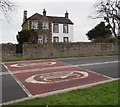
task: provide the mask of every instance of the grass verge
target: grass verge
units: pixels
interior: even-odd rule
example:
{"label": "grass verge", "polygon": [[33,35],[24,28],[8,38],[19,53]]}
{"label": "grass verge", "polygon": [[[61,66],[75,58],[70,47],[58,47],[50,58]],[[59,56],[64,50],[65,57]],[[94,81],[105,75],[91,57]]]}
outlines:
{"label": "grass verge", "polygon": [[2,60],[3,62],[8,61],[17,61],[28,60],[32,60],[45,59],[52,59],[61,58],[65,58],[78,57],[85,57],[94,56],[98,56],[111,55],[119,55],[119,53],[100,53],[98,54],[87,54],[73,55],[59,56],[43,57],[31,57],[27,58],[23,57],[11,59],[4,59]]}
{"label": "grass verge", "polygon": [[[58,105],[56,106],[57,107],[61,107],[61,106],[57,106],[59,105],[70,105],[74,107],[76,105],[97,105],[95,106],[100,105],[106,105],[105,107],[108,105],[110,106],[108,107],[112,107],[110,105],[116,106],[118,107],[119,98],[118,95],[119,88],[118,87],[120,84],[120,80],[116,80],[116,81],[111,82],[103,84],[102,84],[88,88],[84,89],[80,89],[78,90],[72,91],[65,93],[54,95],[43,98],[39,98],[31,100],[28,100],[23,102],[15,103],[11,105],[7,105],[11,107],[14,106],[19,107],[21,104],[21,106],[34,105],[32,106],[38,105]],[[55,106],[51,106],[49,107],[53,107]],[[38,106],[40,107],[42,106]],[[90,106],[92,107],[94,106]]]}

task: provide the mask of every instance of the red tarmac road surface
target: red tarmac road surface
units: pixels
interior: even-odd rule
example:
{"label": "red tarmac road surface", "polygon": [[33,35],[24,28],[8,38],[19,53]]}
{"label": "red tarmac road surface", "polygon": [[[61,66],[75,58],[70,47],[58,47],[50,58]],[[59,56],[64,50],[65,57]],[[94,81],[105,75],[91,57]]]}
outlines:
{"label": "red tarmac road surface", "polygon": [[60,63],[62,62],[57,62],[54,60],[39,60],[37,61],[28,61],[30,62],[26,61],[14,62],[9,63],[5,63],[5,65],[8,65],[6,66],[10,69],[9,70],[13,72],[16,71],[26,70],[35,69],[47,68],[52,67],[65,66],[69,64]]}
{"label": "red tarmac road surface", "polygon": [[81,68],[77,67],[63,68],[56,69],[42,70],[34,71],[34,69],[41,68],[55,67],[62,66],[70,66],[68,65],[60,62],[56,62],[55,60],[45,60],[41,61],[33,61],[27,62],[29,61],[6,63],[6,65],[9,69],[9,70],[13,72],[15,71],[24,70],[28,70],[33,69],[32,71],[17,73],[14,74],[17,78],[29,91],[32,95],[36,95],[50,92],[58,90],[66,89],[67,88],[80,86],[85,85],[102,81],[104,81],[110,79],[101,75],[95,74],[97,73],[90,72]]}
{"label": "red tarmac road surface", "polygon": [[[59,90],[72,87],[83,85],[97,82],[107,80],[108,78],[101,76],[91,72],[85,71],[87,70],[82,70],[79,68],[73,67],[75,68],[68,68],[53,70],[38,71],[27,73],[28,72],[22,73],[18,73],[14,75],[22,82],[22,83],[30,92],[33,95],[35,95],[49,92],[57,90]],[[56,72],[62,72],[64,74],[65,71],[83,71],[88,73],[88,77],[84,78],[77,78],[73,79],[75,78],[71,76],[71,78],[70,76],[68,80],[70,81],[65,80],[67,79],[65,78],[66,79],[62,78],[60,79],[64,81],[61,81],[55,82],[55,79],[54,82],[50,83],[48,81],[47,85],[46,83],[34,83],[26,82],[25,80],[29,77],[36,75],[38,75],[38,79],[37,76],[35,79],[39,81],[40,81],[39,75],[42,74]]]}

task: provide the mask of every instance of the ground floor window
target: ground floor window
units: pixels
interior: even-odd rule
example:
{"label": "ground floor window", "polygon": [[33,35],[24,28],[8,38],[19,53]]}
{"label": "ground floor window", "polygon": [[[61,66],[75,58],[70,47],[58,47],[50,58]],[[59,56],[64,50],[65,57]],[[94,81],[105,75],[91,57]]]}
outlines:
{"label": "ground floor window", "polygon": [[63,42],[69,42],[69,38],[67,37],[63,37]]}
{"label": "ground floor window", "polygon": [[38,36],[38,44],[43,44],[43,36]]}
{"label": "ground floor window", "polygon": [[48,39],[45,35],[44,39],[44,43],[47,43]]}
{"label": "ground floor window", "polygon": [[47,42],[47,37],[45,36],[38,36],[38,44],[48,43]]}
{"label": "ground floor window", "polygon": [[55,43],[59,42],[59,37],[53,37],[53,42]]}

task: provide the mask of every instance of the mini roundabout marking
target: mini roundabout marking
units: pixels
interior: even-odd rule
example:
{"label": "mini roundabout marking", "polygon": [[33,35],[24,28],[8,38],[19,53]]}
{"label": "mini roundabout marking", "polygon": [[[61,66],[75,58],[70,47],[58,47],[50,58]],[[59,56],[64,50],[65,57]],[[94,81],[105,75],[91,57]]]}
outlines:
{"label": "mini roundabout marking", "polygon": [[88,73],[87,72],[79,71],[66,71],[62,72],[53,72],[49,73],[39,74],[33,75],[25,79],[25,82],[30,83],[36,84],[34,83],[41,84],[46,84],[55,83],[67,81],[78,79],[82,79],[88,77]]}
{"label": "mini roundabout marking", "polygon": [[41,63],[19,63],[10,65],[10,67],[19,67],[17,68],[21,67],[34,66],[38,66],[38,65],[42,66],[51,65],[55,65],[57,63],[55,62],[43,62]]}
{"label": "mini roundabout marking", "polygon": [[17,73],[14,74],[21,82],[29,91],[32,95],[38,95],[40,94],[52,92],[60,90],[67,89],[73,87],[79,87],[90,84],[102,81],[108,80],[109,79],[105,77],[88,71],[80,68],[75,67],[71,68],[72,67],[68,68],[54,69],[39,71],[34,71],[27,73],[29,72]]}

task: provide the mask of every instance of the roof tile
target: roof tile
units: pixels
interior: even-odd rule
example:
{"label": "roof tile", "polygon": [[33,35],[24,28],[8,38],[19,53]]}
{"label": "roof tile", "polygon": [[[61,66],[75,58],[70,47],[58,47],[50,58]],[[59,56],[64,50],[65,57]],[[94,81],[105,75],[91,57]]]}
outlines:
{"label": "roof tile", "polygon": [[[46,18],[49,18],[47,19],[53,22],[54,23],[69,24],[73,24],[73,23],[70,19],[63,17],[50,16],[46,16]],[[40,15],[42,14],[35,13],[35,14],[28,18],[27,20],[43,20],[44,18],[44,16]]]}

